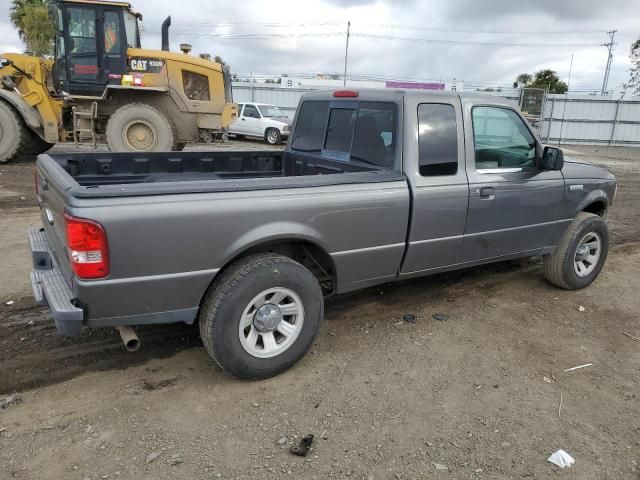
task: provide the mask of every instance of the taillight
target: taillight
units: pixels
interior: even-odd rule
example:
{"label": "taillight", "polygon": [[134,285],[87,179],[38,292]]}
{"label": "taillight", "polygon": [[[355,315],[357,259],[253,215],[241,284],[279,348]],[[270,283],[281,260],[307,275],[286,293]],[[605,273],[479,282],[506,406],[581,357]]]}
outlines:
{"label": "taillight", "polygon": [[333,92],[333,96],[339,98],[353,98],[358,97],[359,93],[358,91],[350,90],[339,90]]}
{"label": "taillight", "polygon": [[95,222],[87,219],[77,218],[65,213],[65,217],[67,240],[67,246],[69,250],[69,258],[71,266],[74,272],[79,278],[86,279],[93,279],[105,277],[109,274],[108,248],[106,235],[102,226]]}

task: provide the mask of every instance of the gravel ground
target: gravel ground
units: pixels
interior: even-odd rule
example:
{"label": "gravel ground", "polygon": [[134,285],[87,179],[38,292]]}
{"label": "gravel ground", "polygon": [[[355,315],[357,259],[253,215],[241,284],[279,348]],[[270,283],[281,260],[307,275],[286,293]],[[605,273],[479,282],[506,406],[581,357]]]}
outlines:
{"label": "gravel ground", "polygon": [[[509,262],[378,287],[328,300],[327,319],[312,351],[297,366],[279,377],[259,382],[240,382],[222,373],[205,354],[194,328],[185,325],[141,328],[142,348],[137,354],[127,354],[112,329],[93,330],[71,340],[57,335],[47,310],[33,307],[27,280],[30,263],[24,233],[28,224],[39,222],[33,189],[33,160],[0,166],[0,259],[0,398],[16,393],[18,397],[0,413],[0,479],[130,479],[149,478],[202,479],[227,478],[249,479],[308,478],[408,479],[413,478],[500,479],[523,478],[640,479],[640,344],[622,333],[640,337],[640,276],[640,149],[566,146],[566,154],[600,163],[618,176],[619,193],[608,219],[613,234],[610,256],[599,280],[589,288],[575,292],[561,291],[545,283],[538,260]],[[309,432],[315,435],[312,453],[307,459],[292,456],[287,449]],[[545,460],[561,447],[577,459],[571,471],[561,471]],[[260,142],[231,142],[214,148],[263,149]],[[406,312],[418,317],[414,325],[401,320]],[[448,314],[448,321],[433,320],[434,313]],[[570,372],[564,369],[589,363],[594,365]]]}

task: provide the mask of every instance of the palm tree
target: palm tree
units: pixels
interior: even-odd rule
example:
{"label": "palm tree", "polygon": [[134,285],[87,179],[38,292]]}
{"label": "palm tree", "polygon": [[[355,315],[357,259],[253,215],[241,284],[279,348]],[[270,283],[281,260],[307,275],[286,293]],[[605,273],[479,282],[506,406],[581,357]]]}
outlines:
{"label": "palm tree", "polygon": [[53,41],[55,34],[55,27],[49,15],[49,0],[12,0],[10,12],[10,18],[13,25],[17,28],[19,37],[25,45],[27,51],[39,56],[51,55],[53,51]]}

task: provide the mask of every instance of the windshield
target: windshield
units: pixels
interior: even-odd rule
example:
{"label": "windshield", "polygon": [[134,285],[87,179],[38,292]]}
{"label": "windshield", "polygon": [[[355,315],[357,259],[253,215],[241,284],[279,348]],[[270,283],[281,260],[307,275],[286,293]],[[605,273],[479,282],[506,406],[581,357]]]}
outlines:
{"label": "windshield", "polygon": [[262,105],[259,107],[261,112],[264,117],[277,118],[287,118],[286,114],[281,111],[278,107],[274,106],[269,106]]}
{"label": "windshield", "polygon": [[137,17],[133,13],[129,12],[125,12],[124,15],[125,26],[128,48],[140,48],[140,44],[138,30]]}

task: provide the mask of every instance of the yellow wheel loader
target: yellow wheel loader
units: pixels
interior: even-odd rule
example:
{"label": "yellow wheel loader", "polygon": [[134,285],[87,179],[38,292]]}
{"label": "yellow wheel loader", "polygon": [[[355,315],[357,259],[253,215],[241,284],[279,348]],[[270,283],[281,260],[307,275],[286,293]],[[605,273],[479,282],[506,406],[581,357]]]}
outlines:
{"label": "yellow wheel loader", "polygon": [[181,45],[182,53],[169,52],[169,36],[170,16],[162,24],[162,50],[141,49],[138,22],[141,18],[128,3],[90,0],[52,0],[51,14],[56,26],[54,59],[47,59],[21,54],[0,54],[0,162],[4,163],[20,155],[34,155],[45,151],[57,142],[106,143],[111,151],[161,151],[180,150],[189,142],[219,138],[226,140],[226,128],[237,117],[237,106],[232,103],[231,80],[227,67],[189,54],[191,47],[186,44]]}

